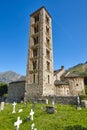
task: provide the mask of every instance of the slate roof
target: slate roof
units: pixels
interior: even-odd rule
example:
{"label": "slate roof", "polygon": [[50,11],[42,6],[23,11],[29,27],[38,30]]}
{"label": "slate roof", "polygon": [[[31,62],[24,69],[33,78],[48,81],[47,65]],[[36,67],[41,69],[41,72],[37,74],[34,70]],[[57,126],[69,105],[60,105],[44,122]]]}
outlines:
{"label": "slate roof", "polygon": [[61,71],[63,69],[57,69],[59,70],[54,70],[54,75],[55,75]]}
{"label": "slate roof", "polygon": [[79,75],[80,74],[72,73],[67,74],[69,75],[65,75],[65,78],[74,78],[83,77]]}
{"label": "slate roof", "polygon": [[35,14],[41,10],[43,7],[51,18],[51,15],[50,14],[44,6],[43,6],[37,10],[30,15],[31,16]]}
{"label": "slate roof", "polygon": [[70,83],[63,81],[55,80],[54,83],[54,85],[68,85]]}

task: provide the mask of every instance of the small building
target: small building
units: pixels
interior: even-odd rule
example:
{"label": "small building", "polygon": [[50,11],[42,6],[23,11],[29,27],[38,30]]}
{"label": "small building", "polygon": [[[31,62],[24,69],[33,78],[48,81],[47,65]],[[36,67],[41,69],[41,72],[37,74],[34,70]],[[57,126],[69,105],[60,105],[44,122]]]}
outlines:
{"label": "small building", "polygon": [[55,79],[56,76],[56,80],[54,80],[54,89],[55,92],[54,92],[56,96],[76,96],[80,95],[85,94],[84,85],[84,78],[81,76],[75,73],[71,73],[71,72],[64,71],[64,67],[62,68],[61,66],[61,69],[57,70],[54,74],[54,79]]}
{"label": "small building", "polygon": [[18,102],[19,102],[24,100],[25,88],[25,80],[21,81],[16,81],[9,83],[8,90],[8,101],[11,102],[15,102],[13,101]]}
{"label": "small building", "polygon": [[56,80],[54,82],[55,87],[54,85],[54,90],[55,96],[70,96],[71,94],[70,95],[69,83],[67,82]]}
{"label": "small building", "polygon": [[66,77],[65,75],[65,78],[68,82],[69,83],[70,91],[71,95],[81,95],[85,94],[84,85],[84,78],[81,76],[77,74],[73,73],[69,73]]}

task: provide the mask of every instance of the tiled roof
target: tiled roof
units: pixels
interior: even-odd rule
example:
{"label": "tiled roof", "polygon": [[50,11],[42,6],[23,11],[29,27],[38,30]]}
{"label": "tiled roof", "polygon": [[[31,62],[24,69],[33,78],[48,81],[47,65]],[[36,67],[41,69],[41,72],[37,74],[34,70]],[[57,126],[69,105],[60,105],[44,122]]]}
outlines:
{"label": "tiled roof", "polygon": [[83,77],[75,73],[70,73],[67,75],[65,75],[65,78],[72,78],[81,77]]}
{"label": "tiled roof", "polygon": [[68,82],[56,80],[54,81],[54,85],[68,85]]}

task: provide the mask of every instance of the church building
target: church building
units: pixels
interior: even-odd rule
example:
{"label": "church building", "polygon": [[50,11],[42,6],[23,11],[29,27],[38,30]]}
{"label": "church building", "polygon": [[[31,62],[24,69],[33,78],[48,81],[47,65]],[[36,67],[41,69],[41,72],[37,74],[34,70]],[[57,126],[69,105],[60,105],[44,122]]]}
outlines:
{"label": "church building", "polygon": [[[62,65],[61,69],[54,71],[53,60],[53,51],[52,44],[53,46],[52,39],[52,20],[51,16],[44,6],[42,7],[30,15],[30,27],[29,40],[28,51],[27,64],[26,79],[24,85],[25,89],[24,90],[24,99],[25,101],[29,101],[35,98],[41,98],[47,96],[68,96],[81,95],[86,92],[84,92],[84,78],[76,74],[70,73],[66,71]],[[10,95],[12,95],[11,92],[9,94],[9,99],[12,98]],[[11,88],[12,84],[10,85],[9,86],[9,90],[11,90]],[[20,96],[16,94],[16,96],[20,97],[21,100],[21,98]],[[17,99],[13,92],[14,97]],[[16,86],[16,82],[15,81],[15,85],[13,86]],[[21,83],[20,81],[19,85]],[[23,87],[22,85],[21,87]],[[15,87],[14,88],[15,91]],[[17,87],[16,88],[17,90]],[[22,95],[23,97],[23,94]]]}

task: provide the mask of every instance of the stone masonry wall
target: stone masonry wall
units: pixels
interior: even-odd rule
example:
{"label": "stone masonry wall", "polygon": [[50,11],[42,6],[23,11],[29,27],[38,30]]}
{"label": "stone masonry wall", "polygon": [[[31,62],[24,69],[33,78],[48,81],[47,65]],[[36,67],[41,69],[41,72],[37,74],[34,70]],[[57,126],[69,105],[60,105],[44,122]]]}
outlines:
{"label": "stone masonry wall", "polygon": [[60,104],[64,104],[77,105],[77,96],[53,96],[55,97],[51,96],[47,96],[49,97],[44,97],[44,98],[49,100],[51,103],[53,99],[55,102],[56,103]]}
{"label": "stone masonry wall", "polygon": [[17,102],[21,102],[19,101],[23,100],[25,92],[25,81],[16,81],[18,82],[13,82],[9,84],[8,89],[8,101],[11,102],[15,102],[13,101]]}

